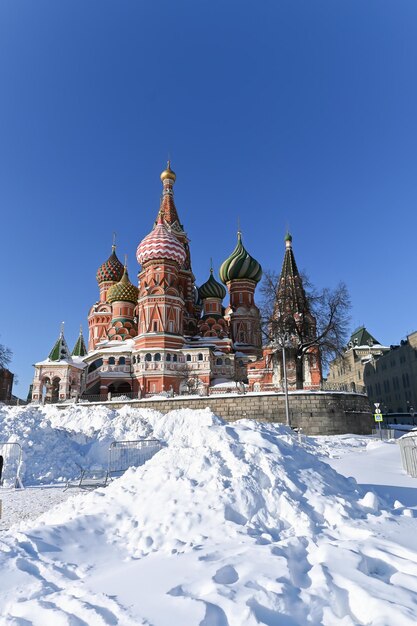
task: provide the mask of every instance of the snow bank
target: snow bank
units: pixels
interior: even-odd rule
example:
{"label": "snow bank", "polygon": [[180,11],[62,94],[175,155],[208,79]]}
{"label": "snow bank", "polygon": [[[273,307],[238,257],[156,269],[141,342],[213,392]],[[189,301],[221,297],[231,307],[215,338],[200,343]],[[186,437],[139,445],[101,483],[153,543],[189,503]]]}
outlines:
{"label": "snow bank", "polygon": [[36,407],[38,406],[16,407],[11,408],[0,404],[0,442],[19,442],[23,450],[23,466],[21,475],[24,485],[32,485],[66,481],[79,475],[81,468],[107,468],[108,446],[113,440],[135,439],[147,436],[151,430],[149,425],[144,419],[150,411],[124,408],[116,411],[106,407],[78,407],[74,405],[63,411],[54,406]]}
{"label": "snow bank", "polygon": [[[61,413],[48,408],[32,425],[35,433],[43,419],[53,431],[61,430],[100,442],[140,433],[157,437],[167,444],[151,460],[104,488],[83,497],[73,497],[32,522],[2,536],[0,611],[5,625],[136,625],[236,626],[266,624],[341,626],[415,624],[417,613],[417,543],[414,519],[384,508],[384,502],[358,488],[354,480],[345,478],[321,460],[312,442],[301,446],[284,426],[242,420],[228,425],[208,411],[176,410],[165,416],[153,411],[94,409],[77,407]],[[37,439],[28,429],[28,441]]]}

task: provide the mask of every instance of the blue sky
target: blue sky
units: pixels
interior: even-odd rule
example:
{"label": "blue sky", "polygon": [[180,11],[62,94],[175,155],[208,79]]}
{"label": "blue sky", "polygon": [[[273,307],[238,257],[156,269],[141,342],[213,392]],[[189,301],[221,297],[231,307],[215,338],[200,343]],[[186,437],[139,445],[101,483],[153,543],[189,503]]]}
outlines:
{"label": "blue sky", "polygon": [[177,176],[176,205],[191,241],[192,261],[198,284],[207,279],[211,256],[217,268],[234,247],[239,215],[246,248],[267,268],[280,270],[286,227],[291,229],[296,260],[317,286],[333,286],[344,279],[352,296],[352,328],[364,323],[382,343],[394,343],[416,328],[417,292],[414,286],[417,184],[417,3],[413,0],[230,1],[202,0],[88,0],[3,0],[0,5],[0,194],[2,246],[2,305],[0,309],[0,341],[15,353],[11,367],[21,379],[14,392],[25,398],[32,375],[32,363],[46,357],[65,319],[67,340],[72,348],[81,322],[87,334],[87,312],[97,298],[96,269],[109,255],[113,231],[117,231],[118,255],[128,254],[131,279],[138,270],[135,253],[138,242],[149,232],[158,208],[161,189],[159,177],[169,153]]}

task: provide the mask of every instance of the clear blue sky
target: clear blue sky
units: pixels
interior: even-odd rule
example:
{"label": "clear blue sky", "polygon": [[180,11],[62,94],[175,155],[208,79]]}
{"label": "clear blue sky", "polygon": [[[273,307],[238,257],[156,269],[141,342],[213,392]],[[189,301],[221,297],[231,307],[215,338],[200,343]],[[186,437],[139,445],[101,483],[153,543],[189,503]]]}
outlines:
{"label": "clear blue sky", "polygon": [[317,286],[334,286],[340,280],[347,282],[353,301],[352,329],[363,322],[381,342],[392,344],[417,328],[417,292],[415,285],[417,218],[417,2],[413,0],[230,1],[220,0],[59,0],[2,0],[0,7],[0,187],[2,266],[0,341],[15,353],[11,367],[21,379],[14,392],[25,398],[32,375],[32,363],[46,357],[59,332],[60,321],[66,320],[66,337],[72,349],[81,322],[87,334],[87,314],[98,293],[94,272],[110,253],[112,232],[117,231],[119,257],[128,254],[131,279],[137,274],[136,246],[150,229],[158,208],[161,188],[159,177],[169,152],[177,175],[176,204],[191,241],[192,263],[199,284],[208,276],[210,256],[217,267],[235,246],[237,215],[241,222],[246,247],[266,268],[280,269],[287,225],[293,234],[296,259]]}

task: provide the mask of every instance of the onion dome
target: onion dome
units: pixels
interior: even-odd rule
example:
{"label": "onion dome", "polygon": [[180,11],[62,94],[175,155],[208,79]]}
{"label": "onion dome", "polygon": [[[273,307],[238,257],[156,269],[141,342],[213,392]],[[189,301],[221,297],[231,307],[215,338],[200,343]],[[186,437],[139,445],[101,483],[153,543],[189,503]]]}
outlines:
{"label": "onion dome", "polygon": [[107,302],[112,303],[118,301],[124,301],[134,303],[136,303],[138,299],[138,288],[131,283],[129,279],[127,268],[125,266],[122,279],[110,288],[107,293]]}
{"label": "onion dome", "polygon": [[293,239],[291,234],[288,232],[287,232],[284,239],[285,242],[289,242],[292,243],[292,239]]}
{"label": "onion dome", "polygon": [[193,288],[193,302],[195,306],[202,306],[202,301],[199,289],[194,283]]}
{"label": "onion dome", "polygon": [[172,171],[170,165],[170,161],[168,161],[167,164],[167,168],[161,173],[160,177],[162,182],[166,179],[170,179],[175,182],[176,178],[176,174]]}
{"label": "onion dome", "polygon": [[262,274],[262,269],[260,264],[252,257],[249,254],[242,243],[240,231],[238,233],[238,241],[234,250],[228,258],[221,265],[219,273],[221,281],[225,284],[232,280],[239,279],[248,279],[257,283],[260,281]]}
{"label": "onion dome", "polygon": [[98,268],[96,276],[97,281],[99,284],[103,282],[119,282],[123,275],[124,267],[118,258],[115,251],[115,244],[112,247],[112,252],[108,259]]}
{"label": "onion dome", "polygon": [[162,215],[160,212],[157,223],[153,230],[146,236],[138,246],[136,256],[139,264],[143,265],[146,261],[160,259],[176,261],[180,266],[183,265],[186,259],[186,253],[184,247],[180,242],[168,229],[164,224],[162,219]]}
{"label": "onion dome", "polygon": [[226,290],[223,285],[216,281],[213,275],[213,269],[211,269],[209,278],[204,284],[199,287],[199,294],[201,299],[212,298],[217,298],[223,300],[226,295]]}

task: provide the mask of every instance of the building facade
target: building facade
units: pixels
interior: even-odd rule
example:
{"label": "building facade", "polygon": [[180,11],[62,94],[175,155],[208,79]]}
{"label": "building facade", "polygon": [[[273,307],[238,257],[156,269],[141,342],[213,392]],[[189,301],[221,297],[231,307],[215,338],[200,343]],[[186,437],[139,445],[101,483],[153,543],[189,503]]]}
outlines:
{"label": "building facade", "polygon": [[[109,258],[97,269],[98,299],[91,307],[88,316],[88,349],[81,334],[71,354],[62,331],[48,358],[36,364],[32,395],[33,401],[59,401],[84,395],[107,398],[109,394],[127,394],[138,397],[160,394],[170,395],[189,392],[207,394],[210,388],[245,383],[254,391],[282,385],[282,364],[277,367],[270,361],[271,347],[262,347],[261,315],[256,302],[256,288],[262,276],[262,265],[247,252],[239,231],[236,246],[219,270],[220,282],[215,279],[213,267],[206,282],[198,288],[195,283],[188,237],[180,220],[174,200],[175,174],[169,164],[161,174],[162,194],[160,206],[151,231],[138,245],[136,255],[140,267],[137,286],[130,280],[127,268],[118,258],[114,244]],[[311,336],[315,331],[315,319],[298,306],[305,296],[289,237],[287,241],[280,290],[290,290],[293,320]],[[295,350],[288,349],[288,374],[290,388],[313,388],[319,386],[321,379],[320,357],[314,347],[305,354],[301,373],[295,357]]]}
{"label": "building facade", "polygon": [[417,408],[417,332],[414,332],[401,341],[400,345],[392,345],[380,358],[368,360],[364,369],[364,379],[369,399],[373,402],[380,403],[383,413],[414,413]]}
{"label": "building facade", "polygon": [[366,365],[370,362],[374,362],[389,350],[389,347],[381,345],[368,331],[363,325],[353,332],[347,345],[342,354],[332,361],[329,368],[328,381],[334,386],[340,385],[341,388],[351,391],[362,391],[366,384],[364,377],[364,372]]}
{"label": "building facade", "polygon": [[13,384],[14,374],[7,369],[0,367],[0,402],[9,403],[12,397],[12,390]]}

